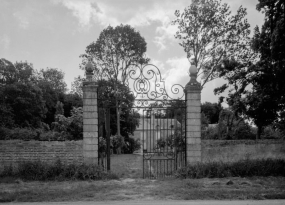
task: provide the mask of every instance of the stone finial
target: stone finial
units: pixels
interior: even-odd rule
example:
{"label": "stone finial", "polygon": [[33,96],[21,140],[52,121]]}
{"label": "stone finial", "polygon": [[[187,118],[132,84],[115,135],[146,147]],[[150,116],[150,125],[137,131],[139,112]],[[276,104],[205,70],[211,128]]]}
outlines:
{"label": "stone finial", "polygon": [[85,69],[86,77],[87,81],[92,81],[94,67],[91,62],[91,58],[89,56],[88,61],[87,65],[86,63]]}

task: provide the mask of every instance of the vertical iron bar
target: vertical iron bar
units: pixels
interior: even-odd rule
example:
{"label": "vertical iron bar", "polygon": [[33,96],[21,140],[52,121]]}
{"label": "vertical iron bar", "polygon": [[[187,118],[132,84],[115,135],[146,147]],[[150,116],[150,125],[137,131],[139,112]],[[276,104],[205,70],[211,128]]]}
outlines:
{"label": "vertical iron bar", "polygon": [[110,108],[106,108],[106,132],[107,148],[107,171],[111,170],[110,169]]}

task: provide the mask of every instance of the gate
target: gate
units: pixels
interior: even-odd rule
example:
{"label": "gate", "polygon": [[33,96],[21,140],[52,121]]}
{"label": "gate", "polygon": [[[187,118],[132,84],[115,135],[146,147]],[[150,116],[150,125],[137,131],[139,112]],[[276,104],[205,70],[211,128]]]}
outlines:
{"label": "gate", "polygon": [[[110,170],[110,110],[117,109],[120,105],[120,111],[127,110],[127,117],[121,121],[137,122],[135,123],[129,123],[132,129],[129,129],[131,137],[135,140],[140,141],[140,148],[135,153],[142,155],[142,170],[143,178],[148,178],[171,177],[178,168],[186,164],[186,103],[184,89],[181,85],[177,84],[166,87],[165,83],[158,68],[154,65],[148,64],[149,65],[140,66],[130,69],[125,76],[124,86],[128,87],[130,93],[134,99],[131,104],[125,103],[121,103],[115,107],[110,106],[98,105],[99,121],[99,162],[105,169]],[[106,146],[105,150],[100,149],[100,144],[105,143],[101,140],[106,138]],[[100,94],[97,99],[100,100]]]}

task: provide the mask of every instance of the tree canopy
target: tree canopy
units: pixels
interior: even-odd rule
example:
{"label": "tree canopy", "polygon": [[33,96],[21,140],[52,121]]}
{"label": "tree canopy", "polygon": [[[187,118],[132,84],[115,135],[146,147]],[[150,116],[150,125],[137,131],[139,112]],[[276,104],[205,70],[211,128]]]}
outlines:
{"label": "tree canopy", "polygon": [[150,60],[145,56],[147,45],[144,38],[140,34],[140,33],[130,26],[122,24],[114,28],[109,26],[100,33],[99,37],[96,42],[92,42],[86,49],[85,54],[81,55],[83,59],[82,67],[86,64],[86,59],[91,60],[95,68],[95,78],[100,79],[109,79],[113,84],[113,89],[118,94],[114,95],[116,104],[117,122],[117,134],[121,135],[120,125],[121,123],[120,119],[121,109],[120,104],[118,101],[118,96],[120,91],[117,86],[119,81],[125,84],[130,70],[136,68],[136,65],[146,63]]}
{"label": "tree canopy", "polygon": [[257,26],[251,43],[252,48],[257,55],[256,60],[246,66],[245,67],[243,62],[239,62],[234,59],[230,59],[224,60],[219,73],[219,77],[222,77],[228,81],[228,83],[216,89],[215,92],[218,93],[224,92],[226,88],[231,87],[227,100],[229,104],[235,111],[238,115],[251,119],[255,124],[258,127],[257,138],[260,138],[263,128],[271,123],[276,122],[283,125],[285,121],[285,83],[284,79],[285,73],[285,20],[285,2],[280,0],[259,0],[259,4],[257,6],[257,10],[265,12],[265,21],[261,30]]}
{"label": "tree canopy", "polygon": [[83,59],[82,65],[84,66],[88,58],[91,58],[97,73],[96,77],[100,79],[104,78],[113,79],[119,80],[124,83],[127,77],[128,71],[134,65],[144,63],[146,63],[150,60],[144,56],[147,48],[147,45],[144,38],[140,34],[140,33],[130,26],[122,24],[114,28],[111,26],[109,26],[101,32],[97,40],[86,47],[85,54],[81,55]]}
{"label": "tree canopy", "polygon": [[193,0],[190,5],[181,12],[177,10],[175,12],[177,19],[173,21],[173,24],[178,25],[178,30],[176,33],[175,37],[181,41],[180,45],[184,48],[188,58],[193,57],[194,63],[197,67],[198,71],[198,76],[201,75],[202,82],[202,86],[209,81],[218,77],[218,73],[219,67],[224,59],[229,59],[233,58],[240,62],[250,61],[253,55],[250,49],[250,40],[249,36],[250,32],[249,28],[250,26],[245,18],[247,13],[245,8],[241,7],[237,10],[237,14],[231,16],[230,7],[226,4],[222,4],[220,0]]}

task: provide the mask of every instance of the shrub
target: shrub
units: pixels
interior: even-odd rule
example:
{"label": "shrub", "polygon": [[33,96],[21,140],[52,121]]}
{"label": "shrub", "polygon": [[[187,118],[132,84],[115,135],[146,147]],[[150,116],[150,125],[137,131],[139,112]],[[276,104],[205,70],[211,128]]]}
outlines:
{"label": "shrub", "polygon": [[281,159],[259,159],[253,160],[248,159],[229,163],[219,162],[199,163],[193,164],[189,164],[185,167],[180,168],[176,173],[176,176],[180,178],[212,178],[235,177],[244,177],[261,176],[265,177],[270,176],[285,176],[285,160]]}
{"label": "shrub", "polygon": [[132,154],[135,151],[140,149],[141,147],[140,139],[136,139],[136,140],[131,137],[129,137],[129,138],[125,140],[125,146],[123,148],[124,153],[128,154]]}
{"label": "shrub", "polygon": [[256,135],[252,132],[251,127],[251,126],[246,123],[242,123],[240,124],[239,124],[237,128],[235,130],[233,138],[234,140],[245,139],[256,139]]}
{"label": "shrub", "polygon": [[207,140],[214,139],[219,139],[219,129],[218,125],[214,127],[209,127],[204,131],[202,131],[201,135],[201,139]]}
{"label": "shrub", "polygon": [[283,137],[283,133],[280,131],[276,129],[275,130],[272,126],[269,126],[265,127],[265,128],[261,136],[262,139],[282,139]]}
{"label": "shrub", "polygon": [[10,139],[14,140],[12,139],[28,140],[32,140],[36,139],[38,135],[36,131],[28,128],[15,128],[11,130],[11,133],[7,140]]}
{"label": "shrub", "polygon": [[11,134],[12,130],[9,129],[5,127],[0,127],[0,140],[5,140],[9,139],[9,138]]}
{"label": "shrub", "polygon": [[6,176],[18,177],[24,180],[38,180],[42,181],[51,180],[90,180],[113,179],[119,178],[114,174],[105,172],[102,167],[96,165],[74,164],[70,164],[68,165],[64,164],[59,160],[55,161],[57,162],[51,164],[45,163],[41,161],[31,162],[24,162],[20,163],[17,169],[10,167],[5,168],[1,174],[0,172],[0,177]]}

